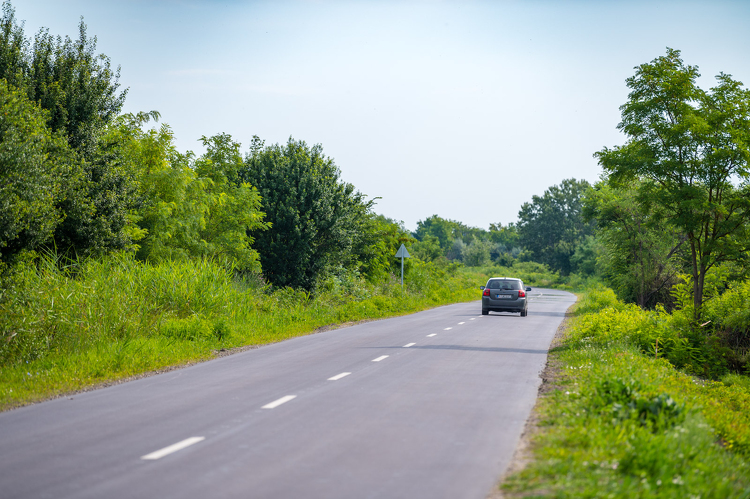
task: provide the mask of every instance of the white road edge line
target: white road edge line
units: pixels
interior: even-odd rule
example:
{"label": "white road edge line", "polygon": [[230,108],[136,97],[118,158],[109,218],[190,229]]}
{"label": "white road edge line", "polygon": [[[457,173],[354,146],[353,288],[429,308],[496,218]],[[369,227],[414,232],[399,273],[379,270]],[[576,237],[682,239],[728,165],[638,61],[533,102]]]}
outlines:
{"label": "white road edge line", "polygon": [[432,333],[432,334],[427,335],[427,337],[432,337],[436,336],[436,333]]}
{"label": "white road edge line", "polygon": [[344,372],[330,378],[327,379],[330,381],[335,381],[347,376],[351,374],[351,372]]}
{"label": "white road edge line", "polygon": [[141,457],[142,460],[156,460],[173,453],[204,440],[206,438],[201,436],[202,437],[191,437],[174,444],[148,454]]}
{"label": "white road edge line", "polygon": [[451,328],[453,327],[448,327],[443,330],[447,330],[445,331],[450,330],[453,329]]}
{"label": "white road edge line", "polygon": [[287,395],[276,400],[261,407],[264,409],[273,409],[297,397],[295,396],[297,395]]}
{"label": "white road edge line", "polygon": [[416,344],[417,343],[409,343],[405,345],[404,344],[403,348],[408,348]]}
{"label": "white road edge line", "polygon": [[388,357],[389,357],[388,355],[384,355],[372,360],[372,362],[379,362],[383,360]]}

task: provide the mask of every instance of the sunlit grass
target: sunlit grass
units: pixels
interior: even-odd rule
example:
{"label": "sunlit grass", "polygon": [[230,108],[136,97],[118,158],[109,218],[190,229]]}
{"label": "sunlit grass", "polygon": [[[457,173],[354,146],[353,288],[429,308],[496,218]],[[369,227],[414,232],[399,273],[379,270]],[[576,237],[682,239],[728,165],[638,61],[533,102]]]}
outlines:
{"label": "sunlit grass", "polygon": [[552,362],[560,366],[561,372],[556,382],[562,387],[542,397],[538,406],[541,423],[532,443],[534,459],[525,469],[507,479],[503,487],[509,497],[596,497],[713,498],[750,497],[750,390],[745,376],[731,375],[722,382],[700,380],[678,371],[666,358],[648,354],[640,345],[643,329],[653,325],[647,313],[618,303],[611,294],[597,290],[580,301],[564,345],[551,354]]}

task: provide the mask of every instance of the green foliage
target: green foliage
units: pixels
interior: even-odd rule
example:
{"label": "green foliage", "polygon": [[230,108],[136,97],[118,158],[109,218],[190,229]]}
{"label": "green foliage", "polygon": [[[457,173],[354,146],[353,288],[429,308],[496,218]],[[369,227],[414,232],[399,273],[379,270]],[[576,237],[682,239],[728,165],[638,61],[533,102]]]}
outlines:
{"label": "green foliage", "polygon": [[[21,246],[34,247],[44,243],[54,244],[61,249],[85,253],[92,253],[129,247],[132,242],[126,229],[128,211],[132,208],[135,190],[135,176],[121,161],[118,144],[113,142],[106,129],[119,113],[125,98],[125,92],[117,94],[119,71],[113,73],[107,56],[96,54],[96,39],[88,38],[85,24],[81,21],[78,40],[51,36],[47,30],[41,30],[36,36],[33,44],[25,37],[22,25],[17,24],[12,4],[6,1],[3,5],[3,15],[0,21],[0,78],[9,82],[8,89],[16,88],[46,112],[40,115],[51,132],[35,131],[33,136],[65,137],[75,154],[64,148],[54,140],[54,150],[44,151],[51,156],[46,162],[60,167],[54,187],[49,181],[49,174],[39,171],[33,160],[24,166],[30,175],[40,173],[40,178],[32,180],[40,185],[49,184],[44,195],[31,186],[32,179],[28,180],[28,194],[39,195],[39,201],[47,207],[44,227],[33,237],[28,231],[24,237],[31,237],[27,244],[17,241]],[[38,213],[29,220],[30,226],[40,227]],[[9,136],[7,147],[16,147]],[[23,209],[20,200],[15,209]]]}
{"label": "green foliage", "polygon": [[470,266],[481,266],[488,265],[490,261],[503,265],[512,265],[521,250],[518,246],[518,236],[514,225],[491,224],[489,232],[483,229],[468,226],[458,221],[443,219],[436,214],[418,223],[417,229],[413,234],[417,241],[414,244],[414,254],[425,261],[436,261],[444,257],[451,261],[462,262]]}
{"label": "green foliage", "polygon": [[[359,263],[359,270],[366,279],[373,283],[389,279],[394,275],[400,275],[400,260],[394,257],[401,245],[412,246],[415,241],[403,225],[381,215],[368,214],[359,233],[360,240],[353,248],[356,258]],[[405,272],[408,272],[412,264],[409,258],[405,260]]]}
{"label": "green foliage", "polygon": [[676,403],[669,395],[662,393],[653,396],[643,395],[644,387],[635,379],[624,379],[617,377],[596,380],[590,406],[595,410],[599,410],[602,415],[612,417],[614,424],[622,424],[627,421],[634,421],[656,433],[669,428],[683,421],[684,417],[684,406]]}
{"label": "green foliage", "polygon": [[148,122],[159,118],[159,112],[150,113],[128,114],[119,117],[105,138],[113,143],[119,165],[138,181],[132,184],[138,188],[132,195],[133,205],[123,217],[126,221],[123,232],[136,243],[138,258],[154,262],[173,259],[210,257],[224,262],[238,270],[258,272],[260,268],[257,252],[252,249],[252,239],[246,231],[265,228],[260,208],[260,195],[249,185],[230,182],[226,172],[230,174],[243,164],[238,152],[239,146],[226,134],[203,139],[208,152],[198,159],[191,153],[181,154],[175,149],[173,132],[165,123],[158,128],[144,129]]}
{"label": "green foliage", "polygon": [[127,227],[129,220],[128,215],[139,205],[137,170],[127,160],[127,154],[116,127],[108,127],[100,131],[101,135],[96,146],[91,148],[86,159],[78,153],[73,164],[75,169],[71,180],[56,201],[58,208],[65,218],[55,228],[54,241],[57,248],[63,251],[82,254],[98,254],[114,250],[128,249],[132,247],[131,233]]}
{"label": "green foliage", "polygon": [[15,11],[9,1],[4,1],[2,7],[3,14],[0,20],[0,78],[5,79],[8,84],[17,88],[21,86],[25,77],[26,59],[29,48],[29,41],[24,34],[23,25],[19,25],[16,21],[15,16]]}
{"label": "green foliage", "polygon": [[550,364],[561,370],[554,381],[558,388],[542,396],[538,404],[540,423],[532,445],[534,459],[524,470],[508,478],[503,487],[509,497],[549,496],[572,497],[695,497],[718,498],[745,497],[750,489],[750,416],[747,412],[750,396],[745,377],[727,378],[727,383],[700,381],[678,372],[660,356],[645,353],[633,345],[633,339],[652,326],[653,313],[618,301],[611,290],[603,288],[586,293],[576,308],[563,347],[552,352]]}
{"label": "green foliage", "polygon": [[667,54],[637,67],[635,75],[626,81],[630,89],[629,100],[621,107],[622,120],[618,127],[629,137],[626,144],[612,149],[606,148],[596,154],[611,182],[621,185],[640,179],[638,198],[642,213],[647,215],[652,204],[664,210],[666,220],[688,243],[689,266],[693,279],[694,318],[700,318],[704,281],[711,268],[723,262],[747,259],[750,246],[750,170],[748,166],[750,155],[750,92],[724,72],[717,76],[717,86],[706,92],[697,86],[698,68],[684,64],[677,50],[667,49]]}
{"label": "green foliage", "polygon": [[658,303],[671,305],[669,290],[676,281],[681,268],[679,260],[685,238],[667,223],[667,214],[660,205],[639,197],[640,181],[629,184],[615,185],[602,180],[584,197],[584,217],[597,220],[597,238],[601,242],[602,252],[599,263],[604,278],[617,292],[622,299],[636,303],[643,308],[653,308]]}
{"label": "green foliage", "polygon": [[582,213],[584,192],[591,187],[585,180],[565,179],[559,186],[555,185],[546,190],[543,196],[533,196],[531,202],[524,203],[519,212],[517,229],[521,246],[529,252],[533,260],[549,265],[553,269],[567,275],[576,270],[573,266],[571,259],[586,237],[593,234],[594,227],[593,223],[585,221]]}
{"label": "green foliage", "polygon": [[494,277],[511,277],[521,279],[526,286],[541,287],[563,287],[564,281],[559,274],[550,270],[546,265],[534,262],[516,262],[511,266],[492,265],[468,268],[467,272],[478,272],[483,276],[481,284],[485,284],[487,279]]}
{"label": "green foliage", "polygon": [[429,234],[425,234],[421,240],[417,240],[413,243],[411,253],[416,257],[421,259],[421,260],[430,262],[435,261],[444,256],[438,238]]}
{"label": "green foliage", "polygon": [[488,241],[484,241],[477,239],[473,239],[465,248],[463,251],[462,260],[466,266],[480,266],[487,265],[490,261],[493,245]]}
{"label": "green foliage", "polygon": [[68,174],[66,161],[66,144],[57,135],[53,135],[45,126],[45,113],[32,103],[18,90],[0,80],[0,191],[0,265],[11,263],[21,251],[34,249],[46,242],[60,221],[61,215],[54,205],[62,188],[62,181]]}
{"label": "green foliage", "polygon": [[331,158],[325,156],[320,145],[310,147],[304,142],[290,138],[286,145],[263,146],[262,140],[254,137],[251,149],[239,174],[239,179],[256,187],[262,196],[262,207],[271,226],[268,230],[253,232],[260,257],[265,278],[276,287],[299,287],[309,290],[315,289],[332,269],[339,267],[350,268],[358,266],[357,257],[367,253],[358,249],[368,237],[366,231],[372,202],[366,202],[363,195],[355,191],[353,186],[339,180],[340,171]]}
{"label": "green foliage", "polygon": [[39,30],[32,45],[24,35],[23,26],[17,24],[14,10],[9,0],[3,4],[3,16],[0,20],[0,77],[26,92],[30,100],[37,103],[47,111],[47,124],[54,131],[63,132],[72,147],[87,157],[94,152],[100,131],[115,119],[122,107],[127,91],[118,93],[119,68],[113,72],[109,57],[96,53],[96,37],[88,38],[86,25],[80,21],[78,40],[53,36],[45,29]]}

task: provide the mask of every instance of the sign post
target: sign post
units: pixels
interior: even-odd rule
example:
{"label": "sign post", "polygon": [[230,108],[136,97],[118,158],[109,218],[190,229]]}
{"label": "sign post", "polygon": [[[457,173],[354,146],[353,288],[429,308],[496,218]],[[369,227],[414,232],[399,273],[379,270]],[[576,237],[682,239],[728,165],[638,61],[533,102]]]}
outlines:
{"label": "sign post", "polygon": [[395,256],[397,258],[401,257],[401,286],[403,287],[404,264],[404,258],[410,258],[410,256],[404,244],[402,243],[398,251]]}

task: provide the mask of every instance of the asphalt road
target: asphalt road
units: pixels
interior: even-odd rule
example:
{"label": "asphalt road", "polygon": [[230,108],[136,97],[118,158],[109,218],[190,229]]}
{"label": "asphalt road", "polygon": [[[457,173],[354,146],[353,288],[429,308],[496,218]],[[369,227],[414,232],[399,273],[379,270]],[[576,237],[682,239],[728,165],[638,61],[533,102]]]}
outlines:
{"label": "asphalt road", "polygon": [[537,394],[549,344],[566,310],[576,298],[568,292],[541,289],[530,292],[529,317],[507,314],[481,315],[479,302],[446,306],[399,318],[376,321],[299,338],[112,387],[58,399],[0,414],[0,498],[8,498],[467,498],[484,499],[507,467]]}

